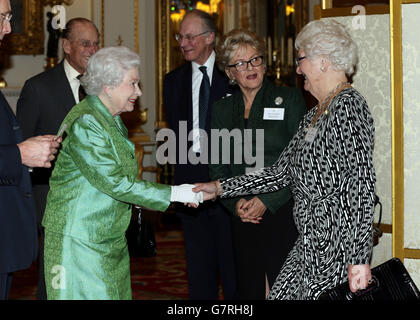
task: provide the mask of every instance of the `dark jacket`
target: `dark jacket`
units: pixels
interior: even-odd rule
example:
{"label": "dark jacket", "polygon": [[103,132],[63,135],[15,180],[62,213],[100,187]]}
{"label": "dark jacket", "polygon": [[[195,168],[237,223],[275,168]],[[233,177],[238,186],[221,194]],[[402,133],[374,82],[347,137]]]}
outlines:
{"label": "dark jacket", "polygon": [[[192,128],[192,65],[188,62],[167,74],[164,79],[163,94],[163,102],[166,113],[166,118],[170,128],[177,134],[177,163],[175,166],[174,180],[175,184],[199,182],[209,181],[208,164],[198,164],[194,165],[189,162],[185,164],[180,164],[178,160],[180,156],[180,144],[185,144],[185,139],[179,136],[179,121],[187,121],[187,133],[191,132]],[[206,130],[209,137],[211,112],[213,103],[226,95],[230,90],[227,76],[214,66],[212,78],[209,105],[206,122]],[[187,141],[187,151],[192,147],[192,141]],[[209,140],[209,147],[211,142]]]}
{"label": "dark jacket", "polygon": [[30,178],[28,168],[22,164],[18,143],[22,142],[22,134],[17,121],[10,107],[2,93],[0,93],[0,273],[12,272],[23,269],[28,268],[36,258],[37,254],[37,237],[36,214]]}
{"label": "dark jacket", "polygon": [[[58,65],[27,80],[24,85],[17,103],[16,116],[21,127],[24,139],[34,136],[50,134],[57,134],[60,125],[67,114],[76,103],[68,80],[65,73],[63,61],[58,64]],[[31,174],[33,184],[47,184],[53,168],[35,168]]]}
{"label": "dark jacket", "polygon": [[[306,110],[305,103],[300,89],[296,88],[274,86],[266,77],[253,102],[249,115],[247,128],[252,130],[252,155],[256,157],[256,150],[263,150],[260,144],[257,149],[256,129],[262,129],[264,133],[263,148],[264,166],[270,166],[277,160],[282,151],[287,145],[296,132],[299,124]],[[236,93],[219,101],[213,105],[211,128],[219,130],[225,128],[230,132],[234,129],[239,128],[242,134],[242,145],[234,144],[231,138],[230,149],[230,164],[222,164],[222,149],[219,153],[219,164],[210,164],[210,176],[212,180],[245,174],[246,167],[251,167],[242,156],[247,146],[243,132],[245,128],[244,119],[244,105],[242,92],[238,91]],[[257,195],[269,210],[269,212],[274,213],[291,198],[290,188],[285,188],[280,191]],[[264,112],[265,108],[284,108],[284,115],[282,120],[264,120]],[[240,198],[222,199],[223,204],[230,211],[234,213],[236,203]],[[234,164],[234,153],[242,149],[241,162]],[[243,198],[250,199],[255,196],[248,196]]]}

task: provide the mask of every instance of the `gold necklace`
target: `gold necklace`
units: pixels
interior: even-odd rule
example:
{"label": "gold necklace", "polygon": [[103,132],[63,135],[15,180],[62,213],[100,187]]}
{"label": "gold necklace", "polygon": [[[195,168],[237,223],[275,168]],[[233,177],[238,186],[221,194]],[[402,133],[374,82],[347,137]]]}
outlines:
{"label": "gold necklace", "polygon": [[351,84],[347,82],[341,82],[331,91],[330,92],[320,105],[318,103],[317,108],[317,110],[308,129],[314,126],[316,122],[321,115],[322,113],[327,112],[327,109],[329,105],[335,96],[336,96],[343,90],[351,87]]}

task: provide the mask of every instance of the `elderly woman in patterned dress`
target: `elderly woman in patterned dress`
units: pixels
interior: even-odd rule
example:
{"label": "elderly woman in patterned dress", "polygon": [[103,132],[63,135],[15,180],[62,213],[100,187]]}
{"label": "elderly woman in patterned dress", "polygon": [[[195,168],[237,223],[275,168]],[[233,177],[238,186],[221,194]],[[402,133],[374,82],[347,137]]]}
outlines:
{"label": "elderly woman in patterned dress", "polygon": [[296,72],[304,77],[304,89],[308,91],[318,100],[318,104],[305,115],[296,134],[273,165],[245,175],[219,180],[205,184],[196,184],[194,191],[205,191],[205,200],[220,196],[224,198],[248,194],[257,194],[275,191],[290,185],[295,200],[294,217],[299,234],[298,238],[270,291],[268,299],[317,299],[324,291],[348,280],[351,292],[366,288],[371,279],[369,264],[372,250],[372,223],[374,210],[375,176],[372,157],[374,142],[374,124],[365,99],[347,81],[347,76],[352,76],[357,60],[357,47],[344,26],[332,19],[309,22],[298,35],[295,46],[298,51]]}

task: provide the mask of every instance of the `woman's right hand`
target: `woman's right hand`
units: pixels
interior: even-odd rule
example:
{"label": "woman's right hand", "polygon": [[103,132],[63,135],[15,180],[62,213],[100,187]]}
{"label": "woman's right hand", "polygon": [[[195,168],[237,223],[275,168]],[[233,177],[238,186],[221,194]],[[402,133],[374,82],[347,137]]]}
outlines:
{"label": "woman's right hand", "polygon": [[199,192],[200,193],[196,193],[192,191],[194,185],[190,184],[181,184],[183,185],[175,186],[171,186],[171,194],[170,201],[173,202],[178,202],[189,203],[194,204],[194,207],[198,207],[199,203],[203,203],[203,194]]}
{"label": "woman's right hand", "polygon": [[355,293],[356,291],[364,289],[369,285],[372,279],[371,271],[370,268],[370,264],[350,265],[349,263],[348,268],[348,275],[349,285],[351,292]]}
{"label": "woman's right hand", "polygon": [[219,180],[213,181],[205,183],[197,183],[193,184],[196,186],[191,191],[198,192],[202,191],[203,193],[203,199],[204,201],[209,200],[216,199],[219,194],[220,196],[222,190]]}

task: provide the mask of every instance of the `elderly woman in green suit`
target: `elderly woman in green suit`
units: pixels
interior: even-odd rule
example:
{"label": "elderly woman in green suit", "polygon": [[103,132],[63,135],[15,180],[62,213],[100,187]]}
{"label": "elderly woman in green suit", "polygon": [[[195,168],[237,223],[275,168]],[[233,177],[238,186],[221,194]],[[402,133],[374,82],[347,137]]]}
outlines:
{"label": "elderly woman in green suit", "polygon": [[[231,142],[228,149],[220,142],[219,161],[210,165],[210,175],[213,180],[241,175],[274,163],[295,133],[306,109],[300,89],[275,86],[265,76],[265,45],[261,38],[252,32],[245,30],[231,30],[219,44],[217,50],[217,60],[219,68],[225,72],[232,82],[237,83],[240,89],[232,95],[216,102],[213,106],[211,129],[228,129],[231,133],[238,129],[242,132],[242,141]],[[239,299],[264,299],[267,294],[295,241],[297,234],[292,215],[293,201],[289,187],[276,192],[246,197],[239,197],[221,200],[223,205],[232,212],[233,239]],[[240,164],[234,160],[237,152],[242,152]],[[230,152],[230,164],[222,159]],[[252,135],[244,134],[248,130]]]}
{"label": "elderly woman in green suit", "polygon": [[60,130],[65,130],[63,143],[52,174],[43,225],[45,229],[45,275],[48,299],[131,299],[131,286],[128,251],[125,234],[130,221],[132,204],[162,211],[166,210],[171,201],[187,202],[187,197],[198,203],[198,194],[192,192],[190,185],[170,186],[144,181],[137,179],[138,167],[133,144],[127,137],[127,130],[119,115],[133,110],[136,99],[140,96],[138,67],[140,62],[137,54],[124,47],[108,47],[100,50],[89,60],[86,73],[80,80],[88,96],[73,108],[64,120]]}

